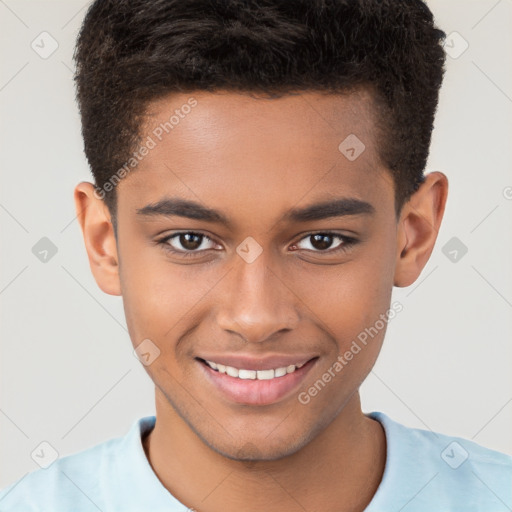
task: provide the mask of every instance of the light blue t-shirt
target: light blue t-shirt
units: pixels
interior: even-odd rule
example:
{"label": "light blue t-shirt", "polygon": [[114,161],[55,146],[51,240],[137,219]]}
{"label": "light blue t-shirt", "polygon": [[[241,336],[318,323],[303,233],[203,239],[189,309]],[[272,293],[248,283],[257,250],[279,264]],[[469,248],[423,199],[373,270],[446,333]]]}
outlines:
{"label": "light blue t-shirt", "polygon": [[[384,474],[376,493],[364,512],[504,512],[512,510],[512,456],[488,449],[468,440],[404,426],[381,412],[371,412],[366,415],[380,422],[384,427],[387,443],[387,453]],[[172,496],[161,483],[153,471],[144,453],[141,437],[154,427],[156,416],[148,416],[135,421],[125,436],[109,440],[86,450],[58,459],[47,468],[33,471],[0,492],[0,512],[175,512],[188,510],[185,506]]]}

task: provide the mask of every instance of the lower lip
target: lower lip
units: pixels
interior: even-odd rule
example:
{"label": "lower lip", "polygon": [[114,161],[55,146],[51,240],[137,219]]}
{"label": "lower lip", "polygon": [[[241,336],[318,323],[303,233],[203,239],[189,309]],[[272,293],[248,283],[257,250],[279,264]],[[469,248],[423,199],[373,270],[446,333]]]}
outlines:
{"label": "lower lip", "polygon": [[269,405],[285,398],[293,393],[300,385],[309,371],[315,363],[317,359],[312,359],[303,366],[293,372],[280,377],[267,380],[249,379],[239,379],[214,370],[201,361],[197,361],[206,375],[209,381],[226,397],[231,401],[239,404],[252,405]]}

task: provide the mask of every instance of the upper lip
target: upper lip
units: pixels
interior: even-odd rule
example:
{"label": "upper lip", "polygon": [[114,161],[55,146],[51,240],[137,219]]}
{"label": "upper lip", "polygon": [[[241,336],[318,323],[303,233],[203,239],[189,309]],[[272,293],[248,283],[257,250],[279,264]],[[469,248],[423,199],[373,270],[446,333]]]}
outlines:
{"label": "upper lip", "polygon": [[238,369],[257,370],[267,370],[290,366],[291,365],[301,365],[318,356],[301,354],[289,355],[282,355],[278,354],[261,356],[233,354],[221,354],[217,355],[211,354],[198,356],[201,359],[211,361],[220,364],[233,367]]}

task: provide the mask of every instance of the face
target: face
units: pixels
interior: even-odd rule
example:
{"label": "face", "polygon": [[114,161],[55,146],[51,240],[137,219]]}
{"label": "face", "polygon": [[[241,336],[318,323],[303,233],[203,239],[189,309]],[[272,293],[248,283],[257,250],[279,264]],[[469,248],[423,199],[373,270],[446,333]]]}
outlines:
{"label": "face", "polygon": [[93,197],[91,184],[79,184],[75,195],[91,266],[99,286],[108,293],[122,294],[131,341],[145,358],[145,367],[157,390],[157,417],[179,415],[190,430],[215,451],[229,458],[271,460],[295,453],[348,413],[361,384],[376,361],[384,336],[393,285],[406,286],[413,283],[430,257],[444,209],[448,181],[441,173],[432,173],[396,219],[393,178],[378,160],[371,95],[362,90],[348,95],[325,95],[313,92],[268,99],[230,92],[174,94],[151,104],[141,140],[148,150],[138,152],[138,166],[117,185],[117,241],[102,201]]}
{"label": "face", "polygon": [[[131,338],[135,348],[145,339],[153,358],[156,345],[161,354],[146,368],[159,393],[205,443],[228,457],[243,458],[245,451],[258,451],[258,458],[274,458],[295,452],[331,423],[367,376],[379,353],[385,329],[365,345],[341,371],[333,368],[367,327],[373,326],[390,307],[396,249],[396,225],[393,180],[378,162],[369,95],[332,96],[310,93],[270,100],[231,93],[172,95],[151,105],[143,140],[153,139],[155,145],[118,187],[118,247],[122,295]],[[167,134],[162,127],[175,109],[190,103],[192,96],[197,102]],[[352,141],[355,151],[341,152],[338,145],[354,133],[366,148],[353,160],[363,146]],[[309,389],[329,371],[336,376],[315,391]]]}

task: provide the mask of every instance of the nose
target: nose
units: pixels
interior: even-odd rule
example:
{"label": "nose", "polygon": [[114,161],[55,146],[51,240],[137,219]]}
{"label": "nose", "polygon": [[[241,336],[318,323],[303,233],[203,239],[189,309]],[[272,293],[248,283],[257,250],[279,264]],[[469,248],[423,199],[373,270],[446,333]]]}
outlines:
{"label": "nose", "polygon": [[259,343],[268,340],[280,332],[295,329],[298,324],[300,317],[296,307],[297,299],[285,281],[270,266],[264,250],[254,262],[248,263],[241,258],[235,262],[235,266],[227,275],[220,290],[219,309],[217,313],[217,322],[219,327],[229,332],[237,334],[246,342]]}

